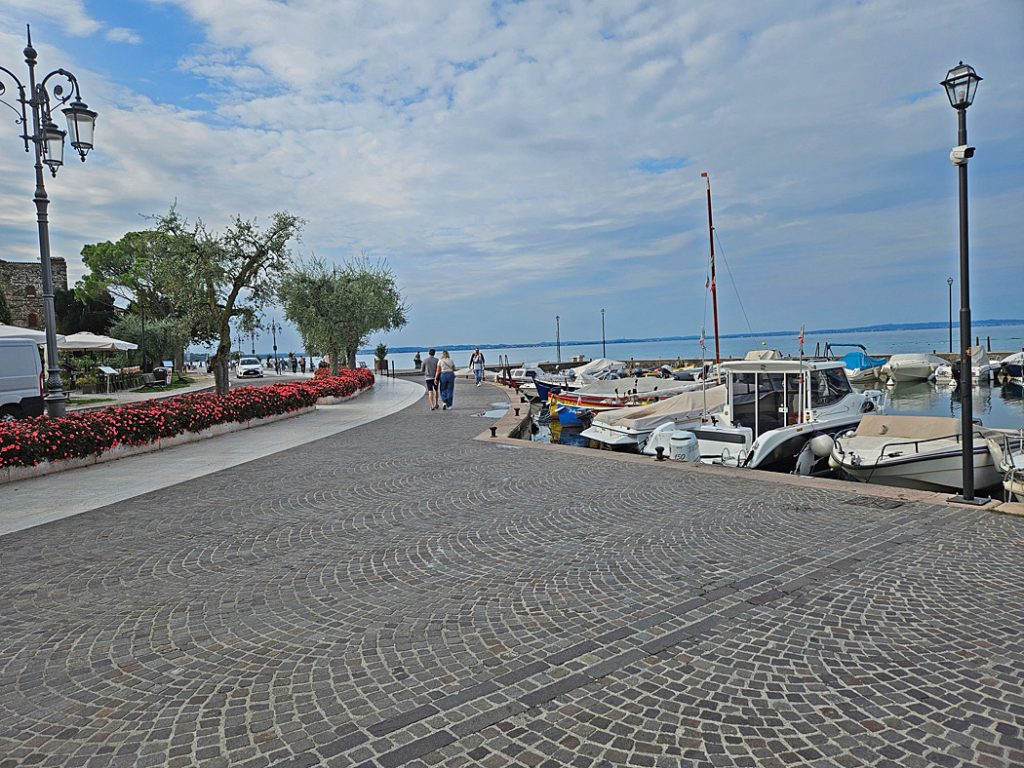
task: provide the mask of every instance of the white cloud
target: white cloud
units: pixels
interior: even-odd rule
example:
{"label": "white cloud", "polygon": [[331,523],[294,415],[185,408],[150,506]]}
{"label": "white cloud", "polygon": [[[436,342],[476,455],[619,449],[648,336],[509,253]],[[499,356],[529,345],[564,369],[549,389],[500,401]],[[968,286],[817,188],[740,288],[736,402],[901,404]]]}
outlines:
{"label": "white cloud", "polygon": [[110,29],[106,32],[105,36],[108,41],[125,43],[133,45],[137,45],[141,43],[142,39],[140,35],[131,29],[120,27],[115,27]]}
{"label": "white cloud", "polygon": [[91,18],[86,10],[84,0],[1,0],[0,5],[0,24],[6,29],[12,28],[36,21],[41,17],[57,25],[67,34],[78,37],[90,36],[103,26],[97,21]]}

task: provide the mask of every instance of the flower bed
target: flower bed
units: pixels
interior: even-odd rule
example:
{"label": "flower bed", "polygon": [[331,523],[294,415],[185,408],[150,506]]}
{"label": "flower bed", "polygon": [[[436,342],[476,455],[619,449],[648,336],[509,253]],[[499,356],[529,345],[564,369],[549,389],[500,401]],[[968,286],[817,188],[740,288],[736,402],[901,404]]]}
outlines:
{"label": "flower bed", "polygon": [[72,414],[59,418],[40,417],[0,423],[0,468],[26,466],[98,455],[119,445],[142,445],[188,432],[200,432],[218,424],[247,421],[286,413],[313,406],[319,398],[348,396],[375,383],[372,372],[362,369],[339,371],[338,377],[318,376],[311,380],[234,389],[225,395],[195,394]]}

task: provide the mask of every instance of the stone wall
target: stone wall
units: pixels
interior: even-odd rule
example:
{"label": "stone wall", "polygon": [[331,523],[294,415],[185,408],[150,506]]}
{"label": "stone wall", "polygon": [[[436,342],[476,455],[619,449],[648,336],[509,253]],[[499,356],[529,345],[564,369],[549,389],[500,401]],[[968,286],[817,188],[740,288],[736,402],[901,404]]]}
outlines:
{"label": "stone wall", "polygon": [[[42,292],[41,270],[38,262],[11,262],[0,260],[0,289],[4,294],[10,310],[12,325],[39,329],[43,329]],[[64,258],[55,257],[51,259],[54,285],[54,290],[67,290],[67,267]]]}

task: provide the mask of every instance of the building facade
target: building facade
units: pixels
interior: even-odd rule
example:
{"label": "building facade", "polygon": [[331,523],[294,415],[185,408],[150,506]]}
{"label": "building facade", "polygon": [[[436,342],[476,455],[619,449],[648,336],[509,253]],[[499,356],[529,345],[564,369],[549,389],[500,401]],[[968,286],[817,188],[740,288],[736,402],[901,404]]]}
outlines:
{"label": "building facade", "polygon": [[[42,306],[42,288],[41,267],[38,262],[11,262],[0,260],[0,289],[3,293],[10,311],[12,325],[36,329],[43,329],[44,325]],[[67,290],[67,267],[64,258],[54,257],[51,259],[54,290]]]}

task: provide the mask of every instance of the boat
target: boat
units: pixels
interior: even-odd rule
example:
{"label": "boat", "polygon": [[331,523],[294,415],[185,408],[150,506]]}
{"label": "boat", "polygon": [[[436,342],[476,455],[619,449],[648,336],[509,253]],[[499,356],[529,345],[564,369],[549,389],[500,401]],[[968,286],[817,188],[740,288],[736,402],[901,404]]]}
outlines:
{"label": "boat", "polygon": [[836,347],[857,347],[859,351],[850,352],[835,358],[843,361],[846,372],[847,378],[851,383],[868,383],[873,382],[880,378],[882,366],[886,363],[885,359],[868,355],[865,346],[858,344],[825,344],[825,357],[829,357],[833,354]]}
{"label": "boat", "polygon": [[698,427],[708,415],[718,413],[724,407],[726,396],[726,386],[720,385],[684,392],[650,404],[606,410],[594,415],[591,425],[580,434],[584,437],[611,448],[643,451],[651,435],[659,429],[673,430]]}
{"label": "boat", "polygon": [[621,377],[625,372],[625,364],[620,361],[611,360],[606,358],[599,358],[585,364],[571,369],[563,373],[538,375],[534,377],[534,382],[537,392],[537,398],[542,402],[546,402],[550,393],[554,391],[573,391],[579,389],[587,384],[597,381]]}
{"label": "boat", "polygon": [[1003,359],[1000,364],[999,372],[1003,379],[1018,383],[1024,383],[1024,350],[1013,354]]}
{"label": "boat", "polygon": [[[728,398],[720,418],[711,417],[711,423],[694,430],[699,445],[701,460],[727,465],[793,472],[797,467],[797,460],[807,443],[817,436],[830,436],[856,427],[864,414],[884,409],[884,394],[877,390],[852,392],[842,361],[832,360],[750,360],[722,363],[728,389]],[[821,449],[822,441],[817,441],[818,460],[826,458],[829,451]],[[803,463],[804,472],[810,472],[817,461]]]}
{"label": "boat", "polygon": [[[959,419],[946,417],[881,415],[869,414],[862,419],[855,430],[836,437],[828,464],[851,478],[863,482],[927,490],[962,491],[963,464],[962,425]],[[998,485],[1000,477],[993,460],[985,431],[978,427],[973,432],[974,486],[981,489]]]}
{"label": "boat", "polygon": [[683,382],[653,378],[637,377],[595,382],[574,391],[550,393],[548,397],[548,405],[552,418],[556,418],[564,426],[582,426],[588,423],[595,412],[652,403],[686,391],[700,388],[700,384],[693,382]]}
{"label": "boat", "polygon": [[882,376],[888,379],[889,383],[894,383],[910,381],[924,381],[932,379],[937,368],[946,364],[945,360],[933,354],[922,353],[892,355],[881,369]]}
{"label": "boat", "polygon": [[997,470],[1002,476],[1002,484],[1005,491],[1007,501],[1024,501],[1024,429],[1018,430],[993,430],[986,434],[988,446]]}
{"label": "boat", "polygon": [[[971,379],[973,385],[989,383],[995,370],[999,367],[991,363],[983,346],[975,345],[970,348],[968,355],[971,362]],[[956,360],[951,363],[946,363],[936,368],[935,375],[936,382],[943,383],[957,384],[960,380],[960,360]]]}

